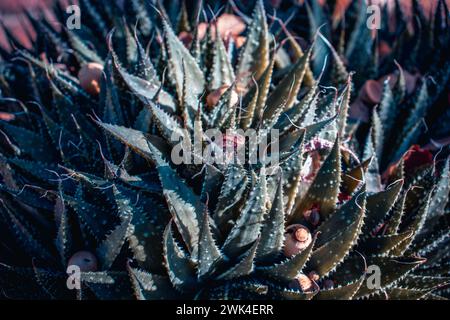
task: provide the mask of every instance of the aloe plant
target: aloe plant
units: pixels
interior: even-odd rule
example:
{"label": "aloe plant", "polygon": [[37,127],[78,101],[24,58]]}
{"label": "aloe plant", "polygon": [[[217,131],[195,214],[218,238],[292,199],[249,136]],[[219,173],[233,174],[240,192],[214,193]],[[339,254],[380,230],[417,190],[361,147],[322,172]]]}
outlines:
{"label": "aloe plant", "polygon": [[[219,18],[198,14],[201,10],[183,5],[180,15],[174,7],[137,0],[127,1],[124,19],[114,2],[82,0],[83,21],[81,30],[56,29],[43,18],[27,15],[38,36],[31,49],[25,48],[11,36],[14,52],[1,51],[0,91],[2,107],[0,115],[0,272],[1,294],[8,298],[51,299],[365,299],[445,299],[448,295],[448,217],[449,171],[448,146],[434,154],[417,146],[426,136],[421,131],[421,119],[437,108],[449,78],[448,58],[425,62],[421,46],[411,61],[427,76],[416,91],[408,94],[402,69],[393,88],[386,82],[380,107],[373,109],[369,125],[347,117],[355,92],[372,74],[393,71],[388,58],[385,65],[373,65],[378,53],[369,32],[354,13],[367,10],[363,2],[348,11],[349,38],[341,37],[339,44],[317,29],[329,15],[327,9],[310,0],[299,9],[308,12],[310,41],[303,49],[293,34],[297,32],[267,13],[262,1],[257,1],[248,16],[237,17],[245,26],[243,46],[235,46],[238,36],[224,38],[219,29]],[[171,139],[175,133],[191,142],[197,133],[214,128],[224,133],[224,141],[240,144],[239,130],[253,129],[261,139],[272,129],[279,130],[279,153],[268,147],[269,154],[280,158],[279,164],[237,162],[174,164],[170,154],[177,143]],[[431,22],[421,17],[421,32],[432,31],[434,44],[428,51],[441,58],[448,43],[448,27],[443,28],[440,13]],[[67,286],[69,265],[79,267],[81,286],[72,290]],[[373,267],[379,268],[379,285],[369,284]],[[55,14],[62,22],[66,19],[64,7],[55,6]],[[181,32],[193,37],[189,43],[181,42]],[[444,0],[438,6],[448,16]],[[201,150],[213,142],[204,140]],[[386,24],[380,34],[389,34]],[[225,5],[228,15],[234,9]],[[403,43],[391,43],[401,49]]]}

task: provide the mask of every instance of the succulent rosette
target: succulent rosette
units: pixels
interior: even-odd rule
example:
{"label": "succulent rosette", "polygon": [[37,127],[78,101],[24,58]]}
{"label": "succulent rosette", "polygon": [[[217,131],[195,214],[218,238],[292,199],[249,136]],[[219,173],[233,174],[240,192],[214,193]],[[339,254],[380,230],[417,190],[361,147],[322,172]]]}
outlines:
{"label": "succulent rosette", "polygon": [[[400,7],[393,13],[382,7],[382,24],[376,35],[366,26],[367,8],[365,1],[276,1],[277,11],[260,1],[211,2],[210,9],[169,1],[126,0],[123,9],[112,1],[79,0],[82,17],[81,29],[64,28],[68,15],[63,5],[55,3],[54,14],[63,27],[59,30],[38,14],[25,15],[37,35],[29,49],[9,35],[13,50],[0,49],[0,296],[7,298],[46,299],[385,299],[447,299],[449,279],[449,148],[444,142],[449,133],[448,82],[450,77],[448,11],[445,1],[439,1],[433,19],[424,16],[419,1],[412,1],[416,21],[410,25]],[[253,131],[258,143],[277,130],[277,146],[268,143],[255,163],[246,160],[253,147],[244,132]],[[198,147],[189,152],[195,161],[175,162],[172,153],[181,143],[175,136]],[[78,267],[80,286],[74,289],[67,286],[68,267]],[[206,162],[205,150],[225,153],[225,162]],[[373,269],[379,270],[379,286],[367,284]],[[205,132],[216,129],[222,139],[212,141]],[[244,161],[235,161],[238,149],[244,152]],[[395,28],[388,20],[396,14]],[[378,40],[385,42],[382,56]]]}

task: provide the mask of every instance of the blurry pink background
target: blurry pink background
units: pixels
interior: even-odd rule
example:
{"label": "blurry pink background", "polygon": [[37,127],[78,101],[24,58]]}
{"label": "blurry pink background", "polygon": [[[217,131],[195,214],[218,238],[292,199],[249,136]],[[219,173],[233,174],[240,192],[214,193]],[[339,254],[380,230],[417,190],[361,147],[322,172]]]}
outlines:
{"label": "blurry pink background", "polygon": [[[0,20],[16,37],[20,42],[26,46],[30,45],[28,34],[34,37],[34,33],[26,22],[21,13],[25,8],[32,11],[41,11],[46,12],[45,8],[54,0],[0,0]],[[0,44],[2,47],[9,48],[9,45],[6,39],[3,28],[0,26]]]}

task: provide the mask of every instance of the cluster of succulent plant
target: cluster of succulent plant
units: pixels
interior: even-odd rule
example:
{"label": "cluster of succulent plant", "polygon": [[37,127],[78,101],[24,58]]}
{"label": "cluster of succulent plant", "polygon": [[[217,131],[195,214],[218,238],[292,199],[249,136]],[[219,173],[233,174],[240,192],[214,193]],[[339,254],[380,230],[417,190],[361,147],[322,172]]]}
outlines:
{"label": "cluster of succulent plant", "polygon": [[[79,0],[83,19],[79,30],[65,29],[65,7],[55,5],[54,12],[63,26],[60,30],[43,18],[27,14],[37,35],[32,48],[25,48],[11,36],[14,52],[0,51],[0,296],[7,298],[52,299],[348,299],[447,299],[449,281],[449,147],[435,141],[449,132],[449,109],[446,105],[450,71],[447,54],[449,42],[448,9],[442,0],[433,19],[422,16],[417,0],[412,28],[408,28],[398,8],[395,32],[385,18],[378,36],[394,49],[380,60],[377,42],[366,25],[366,1],[353,1],[343,17],[336,20],[330,13],[338,1],[329,1],[322,7],[314,0],[295,7],[289,0],[276,11],[256,0],[250,9],[241,3],[213,1],[203,7],[201,1],[191,8],[183,1],[153,2],[137,0],[125,1],[125,12],[111,1]],[[217,128],[224,133],[224,142],[204,141],[203,147],[210,143],[244,145],[238,130],[255,129],[261,139],[272,129],[280,130],[278,154],[267,148],[268,155],[279,157],[279,164],[226,162],[218,164],[173,164],[171,158],[174,132],[191,141],[199,129]],[[350,107],[367,80],[378,79],[390,73],[394,81],[385,80],[379,105],[371,109],[367,122],[348,118]],[[73,265],[80,267],[81,288],[72,290],[67,287],[67,267]],[[380,269],[378,286],[367,285],[369,265]],[[424,74],[412,90],[408,90],[406,72]],[[418,146],[430,141],[440,149],[434,153]],[[274,15],[293,17],[294,27]],[[306,41],[297,41],[303,31],[296,27],[307,27]],[[441,119],[440,124],[424,126],[432,117]]]}

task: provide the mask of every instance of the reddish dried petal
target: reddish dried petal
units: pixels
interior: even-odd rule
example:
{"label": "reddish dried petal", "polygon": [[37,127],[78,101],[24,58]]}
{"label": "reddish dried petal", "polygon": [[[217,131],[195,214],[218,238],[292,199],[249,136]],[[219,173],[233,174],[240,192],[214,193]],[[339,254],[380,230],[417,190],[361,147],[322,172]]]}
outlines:
{"label": "reddish dried petal", "polygon": [[362,101],[367,103],[370,104],[379,104],[381,101],[383,87],[382,86],[378,81],[374,80],[367,80],[360,92],[360,97]]}
{"label": "reddish dried petal", "polygon": [[334,11],[332,16],[333,24],[335,24],[342,19],[347,9],[351,2],[351,0],[337,0],[335,6]]}
{"label": "reddish dried petal", "polygon": [[244,21],[238,16],[234,15],[235,14],[224,13],[217,19],[217,23],[218,31],[223,40],[228,33],[229,33],[234,36],[238,36],[239,35],[246,29],[246,25]]}
{"label": "reddish dried petal", "polygon": [[188,48],[191,44],[193,40],[193,35],[191,33],[184,31],[182,31],[178,36],[178,37],[184,45],[184,46]]}
{"label": "reddish dried petal", "polygon": [[387,42],[382,40],[382,42],[381,40],[378,47],[379,53],[379,55],[382,57],[390,55],[392,51],[392,49]]}
{"label": "reddish dried petal", "polygon": [[[208,23],[203,22],[198,25],[198,31],[197,29],[199,39],[203,39],[206,35],[208,27]],[[215,38],[215,27],[216,26],[212,25],[212,37]]]}
{"label": "reddish dried petal", "polygon": [[304,150],[305,152],[309,152],[317,150],[326,149],[330,150],[333,146],[333,143],[327,140],[321,138],[315,137],[309,143],[305,145]]}
{"label": "reddish dried petal", "polygon": [[338,194],[338,200],[339,202],[343,202],[347,201],[351,199],[351,196],[345,193],[342,193],[342,192]]}
{"label": "reddish dried petal", "polygon": [[405,171],[408,175],[412,173],[418,168],[427,165],[431,164],[433,161],[433,157],[432,153],[428,150],[423,149],[418,145],[413,145],[407,152],[404,158],[404,165]]}
{"label": "reddish dried petal", "polygon": [[15,0],[13,1],[0,1],[0,12],[15,13],[23,12],[25,8],[29,10],[32,9],[40,8],[44,8],[49,5],[52,1],[50,0]]}
{"label": "reddish dried petal", "polygon": [[83,65],[80,70],[78,74],[78,78],[81,86],[85,90],[92,95],[97,96],[100,92],[100,87],[101,79],[103,71],[103,66],[98,63],[88,63]]}
{"label": "reddish dried petal", "polygon": [[[222,95],[226,92],[229,87],[229,86],[225,85],[209,93],[206,99],[208,110],[211,110],[216,106],[220,99]],[[231,102],[229,102],[233,105],[236,104],[239,100],[238,94],[237,94],[235,90],[231,93]]]}
{"label": "reddish dried petal", "polygon": [[0,112],[0,120],[7,121],[11,121],[15,119],[15,115],[10,113],[4,112]]}
{"label": "reddish dried petal", "polygon": [[244,45],[246,41],[246,37],[242,36],[236,36],[238,37],[234,37],[234,40],[236,48],[240,48]]}
{"label": "reddish dried petal", "polygon": [[[420,73],[415,73],[413,74],[405,70],[403,70],[403,72],[405,80],[406,90],[408,94],[412,94],[414,92],[418,82],[421,77]],[[382,86],[385,80],[389,78],[389,83],[392,89],[398,80],[399,75],[398,72],[395,72],[382,77],[378,80],[378,83]]]}

